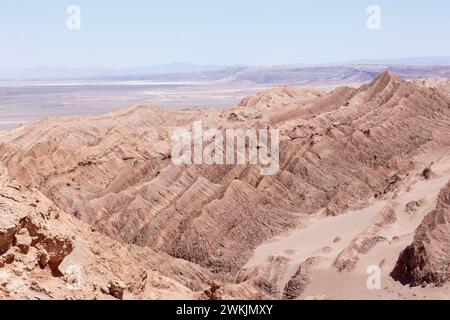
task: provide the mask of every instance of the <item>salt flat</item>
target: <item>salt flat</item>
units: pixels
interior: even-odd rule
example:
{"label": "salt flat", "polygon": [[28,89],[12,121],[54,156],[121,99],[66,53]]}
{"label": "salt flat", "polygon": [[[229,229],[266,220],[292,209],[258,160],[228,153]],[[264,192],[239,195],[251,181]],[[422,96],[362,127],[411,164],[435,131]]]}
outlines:
{"label": "salt flat", "polygon": [[145,104],[156,105],[164,108],[177,109],[189,108],[228,107],[235,105],[243,98],[265,87],[254,85],[226,85],[185,82],[111,81],[107,82],[103,81],[78,82],[74,81],[53,81],[51,82],[10,82],[0,83],[0,130],[11,130],[27,122],[43,118],[78,115],[99,115],[120,109],[130,105]]}

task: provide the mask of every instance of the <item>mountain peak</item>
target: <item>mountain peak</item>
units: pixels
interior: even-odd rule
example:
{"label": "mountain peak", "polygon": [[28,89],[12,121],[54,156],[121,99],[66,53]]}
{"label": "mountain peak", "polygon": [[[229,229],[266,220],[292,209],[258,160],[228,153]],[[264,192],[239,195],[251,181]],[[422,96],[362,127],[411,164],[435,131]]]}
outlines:
{"label": "mountain peak", "polygon": [[372,83],[372,84],[381,83],[386,84],[393,81],[397,82],[400,81],[404,81],[402,78],[388,70],[386,70],[377,77],[376,77]]}
{"label": "mountain peak", "polygon": [[368,89],[374,93],[380,93],[386,90],[389,90],[394,88],[405,81],[400,77],[390,71],[386,70],[386,71],[377,76],[370,84],[362,86],[361,89],[366,90]]}

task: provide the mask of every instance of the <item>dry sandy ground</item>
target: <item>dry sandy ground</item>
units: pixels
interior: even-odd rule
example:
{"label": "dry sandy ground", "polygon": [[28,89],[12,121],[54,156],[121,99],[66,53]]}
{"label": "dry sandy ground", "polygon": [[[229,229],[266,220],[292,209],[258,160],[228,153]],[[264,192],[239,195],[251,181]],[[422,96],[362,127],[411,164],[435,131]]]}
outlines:
{"label": "dry sandy ground", "polygon": [[[281,256],[289,259],[290,266],[279,286],[283,288],[299,267],[302,262],[311,257],[321,257],[320,262],[312,267],[310,273],[310,284],[298,299],[324,298],[331,299],[398,299],[447,299],[450,295],[450,286],[436,288],[432,285],[411,288],[393,280],[389,275],[393,269],[401,251],[412,242],[415,230],[426,215],[435,208],[439,191],[450,181],[450,150],[443,150],[442,155],[426,154],[416,158],[416,162],[425,166],[432,159],[439,159],[433,166],[434,175],[432,179],[424,181],[418,177],[411,177],[405,181],[400,189],[393,193],[390,201],[379,201],[373,198],[369,202],[368,206],[360,210],[347,212],[341,215],[334,217],[324,215],[322,210],[312,216],[300,216],[300,227],[286,235],[273,238],[257,248],[254,255],[246,264],[245,268],[253,268],[263,264],[270,256]],[[366,254],[361,256],[355,268],[348,272],[338,272],[333,264],[342,250],[351,245],[352,240],[375,224],[380,214],[388,202],[392,203],[397,219],[395,223],[384,227],[378,234],[389,240],[379,243]],[[378,265],[381,269],[381,288],[369,290],[367,284],[368,278],[372,273],[368,274],[368,266]],[[421,206],[414,212],[407,212],[406,204],[418,200],[422,202]]]}

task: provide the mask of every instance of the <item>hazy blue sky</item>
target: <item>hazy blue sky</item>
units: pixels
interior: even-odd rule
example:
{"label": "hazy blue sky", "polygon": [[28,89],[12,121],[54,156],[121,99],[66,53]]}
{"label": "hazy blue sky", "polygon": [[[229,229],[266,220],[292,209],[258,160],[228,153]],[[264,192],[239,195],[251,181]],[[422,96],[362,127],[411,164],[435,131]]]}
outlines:
{"label": "hazy blue sky", "polygon": [[[36,67],[37,66],[87,67],[91,66],[120,67],[153,65],[177,62],[186,62],[200,64],[273,64],[333,62],[364,58],[380,58],[426,56],[450,56],[450,1],[446,0],[341,0],[279,0],[275,1],[255,0],[130,0],[124,1],[108,0],[0,0],[0,69]],[[374,31],[366,29],[367,7],[372,4],[380,5],[382,11],[381,30]],[[81,31],[71,31],[66,28],[67,8],[71,3],[81,6]]]}

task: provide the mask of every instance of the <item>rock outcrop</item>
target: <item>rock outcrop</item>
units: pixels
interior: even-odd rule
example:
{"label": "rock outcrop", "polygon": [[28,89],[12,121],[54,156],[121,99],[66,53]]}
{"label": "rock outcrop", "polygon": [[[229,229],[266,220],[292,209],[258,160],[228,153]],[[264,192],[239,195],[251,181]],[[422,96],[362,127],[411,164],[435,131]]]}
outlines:
{"label": "rock outcrop", "polygon": [[412,286],[418,286],[424,284],[433,284],[437,286],[441,286],[449,280],[450,274],[450,182],[440,193],[436,209],[429,213],[415,232],[413,243],[402,252],[391,275],[394,279],[399,281],[404,284],[408,284]]}

